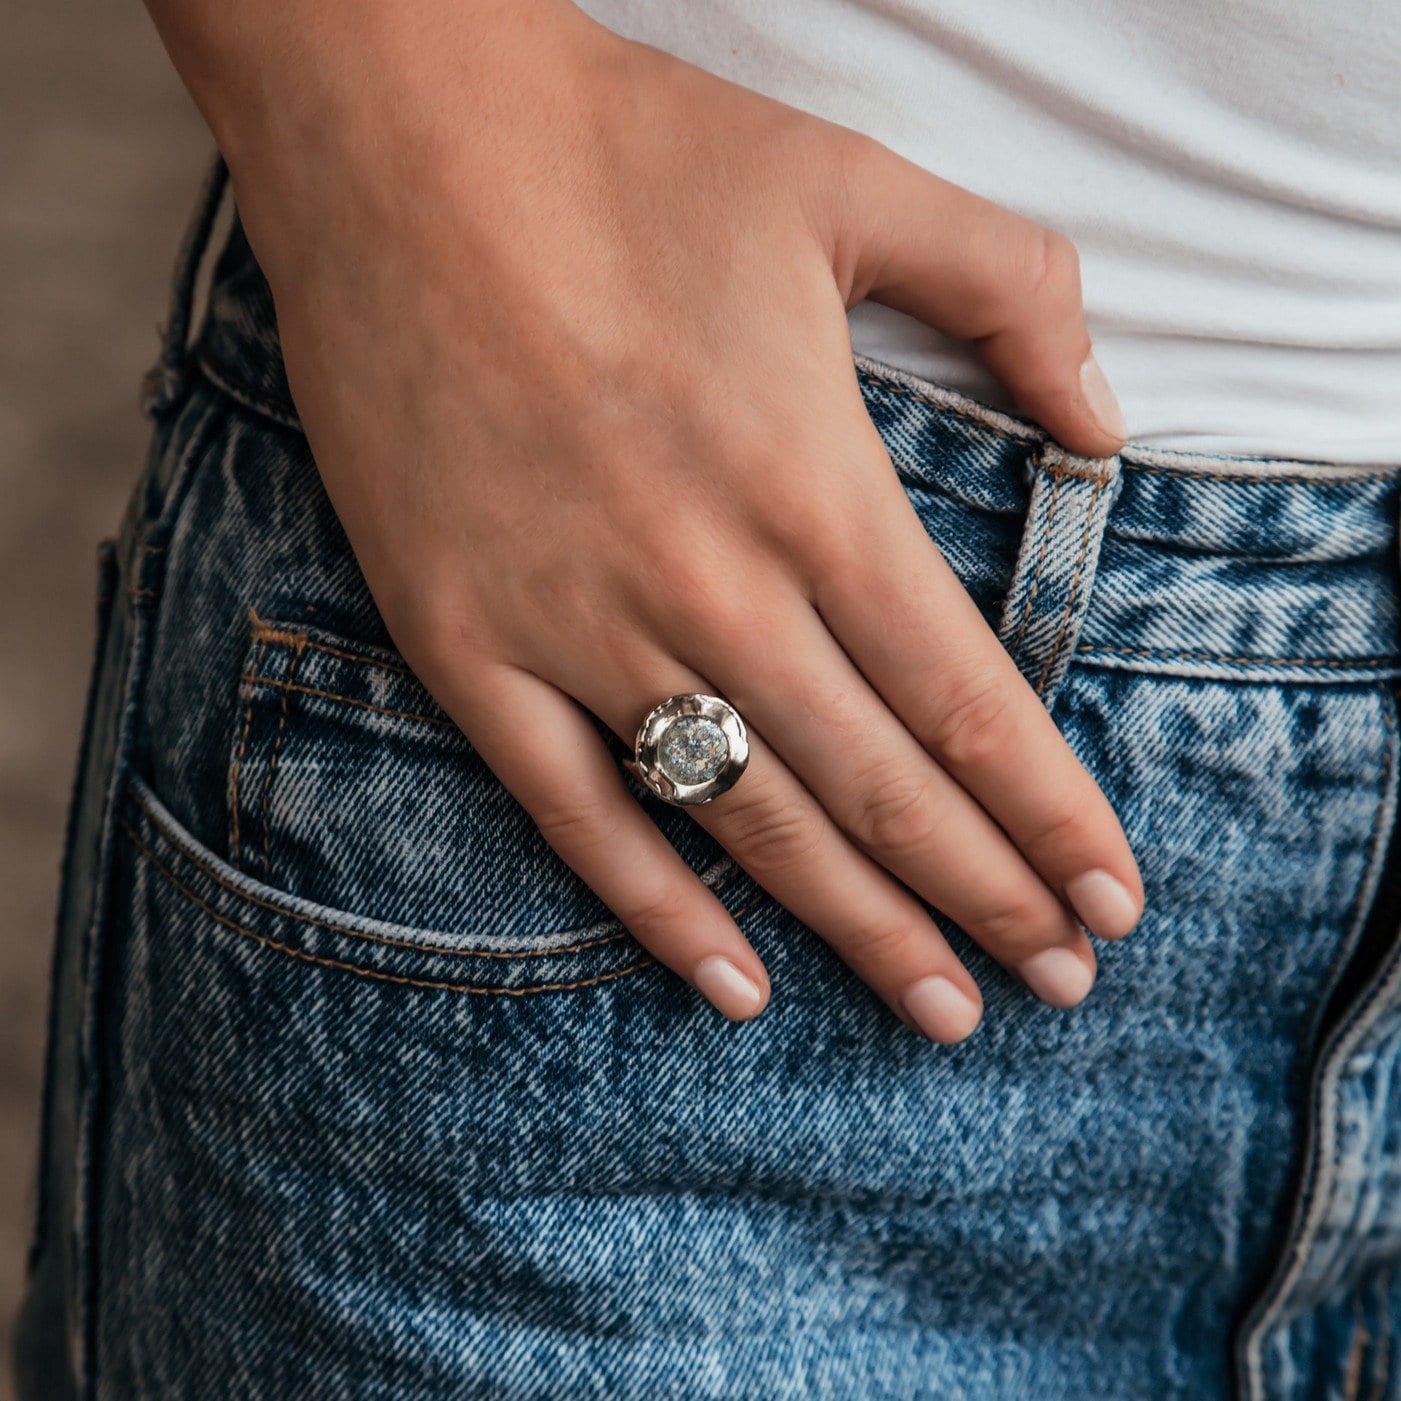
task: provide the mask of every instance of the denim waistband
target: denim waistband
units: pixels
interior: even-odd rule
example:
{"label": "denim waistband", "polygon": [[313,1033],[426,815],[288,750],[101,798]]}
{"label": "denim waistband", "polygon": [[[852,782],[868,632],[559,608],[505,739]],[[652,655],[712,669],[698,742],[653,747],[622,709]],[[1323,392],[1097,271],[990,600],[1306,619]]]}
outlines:
{"label": "denim waistband", "polygon": [[[1365,467],[1168,452],[1130,445],[1111,461],[1114,494],[1102,527],[1093,598],[1074,648],[1081,664],[1213,677],[1330,682],[1386,680],[1401,675],[1399,517],[1401,513],[1401,465]],[[857,356],[856,368],[866,406],[909,489],[933,492],[978,517],[1025,519],[1037,471],[1068,476],[1102,474],[1106,465],[1067,457],[1036,426],[890,367]],[[246,407],[288,428],[299,427],[281,356],[271,293],[236,220],[214,271],[204,323],[187,357],[209,380]]]}

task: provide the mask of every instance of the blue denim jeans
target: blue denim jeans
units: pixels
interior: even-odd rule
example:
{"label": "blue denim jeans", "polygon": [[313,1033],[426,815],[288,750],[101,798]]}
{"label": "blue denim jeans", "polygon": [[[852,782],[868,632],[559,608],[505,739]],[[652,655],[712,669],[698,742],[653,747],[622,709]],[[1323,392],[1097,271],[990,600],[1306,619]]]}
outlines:
{"label": "blue denim jeans", "polygon": [[752,1024],[729,1024],[640,948],[558,859],[395,652],[317,477],[284,377],[269,293],[236,226],[218,265],[204,326],[187,346],[191,288],[220,189],[217,168],[178,275],[165,357],[150,385],[153,446],[118,539],[102,553],[97,659],[63,881],[37,1231],[17,1356],[24,1397],[942,1398],[1401,1398],[1401,1072],[1401,862],[1396,858],[1399,472],[1133,451],[1103,462],[1069,458],[1030,426],[868,361],[856,365],[866,404],[918,515],[1121,815],[1147,881],[1147,916],[1132,938],[1102,949],[1095,993],[1069,1014],[1042,1005],[950,927],[986,993],[986,1024],[964,1045],[918,1040],[682,812],[643,798],[656,822],[731,910],[772,971],[773,1005]]}

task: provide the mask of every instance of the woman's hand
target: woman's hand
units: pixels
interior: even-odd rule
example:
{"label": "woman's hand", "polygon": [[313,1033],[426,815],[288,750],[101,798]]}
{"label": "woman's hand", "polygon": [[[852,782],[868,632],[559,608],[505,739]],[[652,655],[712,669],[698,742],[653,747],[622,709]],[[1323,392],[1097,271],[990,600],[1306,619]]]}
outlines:
{"label": "woman's hand", "polygon": [[1141,881],[1118,821],[919,524],[863,405],[851,359],[845,310],[868,295],[972,341],[1026,409],[1073,451],[1102,456],[1119,448],[1123,425],[1088,352],[1074,251],[1064,240],[924,172],[875,143],[609,33],[562,0],[424,0],[315,6],[308,0],[217,8],[155,0],[156,19],[228,157],[245,229],[274,290],[289,380],[321,474],[387,625],[406,659],[559,852],[648,949],[735,1019],[756,1015],[769,997],[765,968],[729,916],[634,801],[581,705],[630,743],[642,716],[663,696],[695,690],[725,695],[750,725],[751,763],[739,786],[692,814],[775,897],[820,934],[906,1022],[939,1042],[966,1037],[981,1016],[978,990],[915,895],[941,909],[1051,1004],[1073,1006],[1091,987],[1095,957],[1075,915],[1101,937],[1123,936],[1141,913]]}

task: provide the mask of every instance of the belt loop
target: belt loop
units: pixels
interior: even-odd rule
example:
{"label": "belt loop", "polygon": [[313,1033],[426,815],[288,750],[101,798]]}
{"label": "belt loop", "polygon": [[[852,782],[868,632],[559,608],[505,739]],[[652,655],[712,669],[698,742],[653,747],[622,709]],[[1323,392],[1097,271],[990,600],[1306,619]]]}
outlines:
{"label": "belt loop", "polygon": [[1051,709],[1075,648],[1091,597],[1107,518],[1122,485],[1120,458],[1091,459],[1073,456],[1049,441],[1038,448],[1031,461],[1031,492],[1026,522],[1011,587],[1005,600],[998,637],[1047,708]]}
{"label": "belt loop", "polygon": [[187,374],[187,355],[198,276],[222,202],[227,182],[227,168],[221,155],[216,154],[187,228],[177,260],[166,324],[162,334],[161,358],[143,379],[142,408],[147,415],[155,417],[169,410],[183,395]]}

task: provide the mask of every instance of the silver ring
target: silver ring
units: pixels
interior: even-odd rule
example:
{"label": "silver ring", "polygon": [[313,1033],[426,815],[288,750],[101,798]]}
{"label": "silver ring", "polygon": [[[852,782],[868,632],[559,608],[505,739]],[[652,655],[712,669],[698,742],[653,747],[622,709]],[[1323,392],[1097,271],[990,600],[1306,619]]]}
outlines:
{"label": "silver ring", "polygon": [[675,694],[654,707],[641,722],[634,745],[634,759],[625,765],[653,794],[674,805],[689,806],[705,804],[732,788],[744,772],[748,761],[747,730],[738,712],[723,699],[705,694]]}

